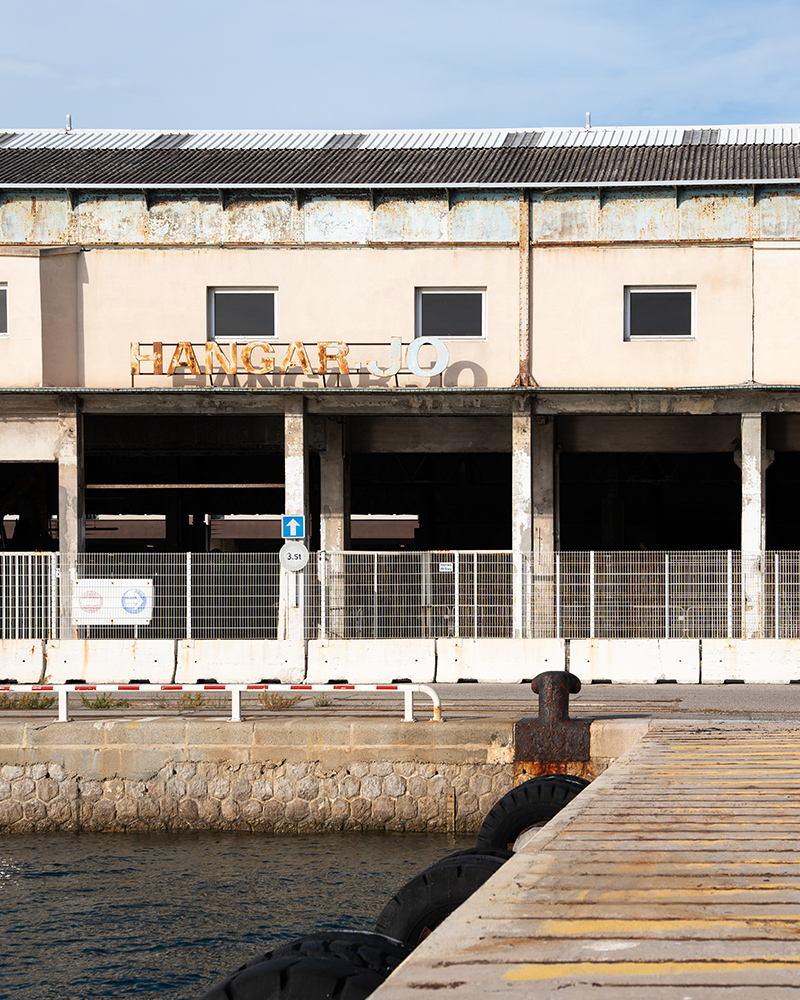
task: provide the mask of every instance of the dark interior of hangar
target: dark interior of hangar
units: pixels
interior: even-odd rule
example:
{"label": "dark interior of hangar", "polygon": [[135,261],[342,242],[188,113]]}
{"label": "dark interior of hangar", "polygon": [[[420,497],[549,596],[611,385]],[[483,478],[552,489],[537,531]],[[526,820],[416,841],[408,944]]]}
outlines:
{"label": "dark interior of hangar", "polygon": [[[280,547],[280,538],[265,537],[263,525],[251,520],[240,526],[243,537],[221,537],[219,514],[241,517],[283,513],[284,493],[283,422],[281,416],[116,416],[86,416],[84,428],[87,535],[89,549],[137,549],[142,547],[178,551],[205,551],[213,547],[254,550],[272,550]],[[160,516],[160,525],[137,524],[134,539],[124,522],[109,523],[103,515]]]}
{"label": "dark interior of hangar", "polygon": [[[0,468],[0,549],[18,551],[49,551],[57,548],[57,542],[51,535],[51,515],[57,511],[58,499],[58,471],[56,463],[1,463]],[[15,517],[15,521],[5,521],[8,515]]]}
{"label": "dark interior of hangar", "polygon": [[775,452],[774,461],[767,470],[765,490],[766,524],[766,546],[768,550],[800,550],[800,452]]}
{"label": "dark interior of hangar", "polygon": [[511,543],[511,455],[494,453],[432,453],[353,454],[351,461],[351,513],[356,514],[418,514],[419,526],[413,539],[376,541],[372,539],[354,539],[351,547],[363,549],[377,548],[493,550],[509,548]]}
{"label": "dark interior of hangar", "polygon": [[661,453],[562,453],[559,464],[560,548],[564,551],[611,550],[658,550],[739,549],[741,534],[741,475],[731,453],[677,454]]}

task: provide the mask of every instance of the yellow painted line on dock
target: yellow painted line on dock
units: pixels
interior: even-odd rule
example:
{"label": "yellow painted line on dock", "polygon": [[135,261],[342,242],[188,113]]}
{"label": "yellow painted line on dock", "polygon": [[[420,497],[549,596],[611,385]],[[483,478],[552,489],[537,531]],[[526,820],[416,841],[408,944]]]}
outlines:
{"label": "yellow painted line on dock", "polygon": [[739,972],[768,971],[772,973],[779,971],[800,971],[800,961],[749,962],[731,961],[685,962],[586,962],[529,964],[505,973],[504,978],[513,981],[530,981],[554,979],[572,979],[585,976],[622,978],[639,977],[660,977],[674,975],[709,975],[722,973],[727,976]]}

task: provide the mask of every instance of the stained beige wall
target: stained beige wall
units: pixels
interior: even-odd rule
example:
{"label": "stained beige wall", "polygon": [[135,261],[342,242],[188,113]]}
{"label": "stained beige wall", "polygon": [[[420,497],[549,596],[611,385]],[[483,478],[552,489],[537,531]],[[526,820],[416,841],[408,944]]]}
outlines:
{"label": "stained beige wall", "polygon": [[42,367],[40,280],[38,256],[7,256],[0,254],[0,283],[8,284],[8,336],[0,336],[0,385],[7,387],[37,387],[41,385]]}
{"label": "stained beige wall", "polygon": [[[676,387],[739,384],[752,378],[752,250],[747,246],[633,247],[559,247],[534,249],[532,274],[533,374],[540,386],[567,387]],[[624,289],[626,285],[696,285],[696,336],[694,340],[624,342]]]}
{"label": "stained beige wall", "polygon": [[[278,287],[278,345],[298,340],[314,351],[308,358],[315,365],[317,341],[345,341],[351,345],[350,359],[389,366],[389,338],[400,337],[405,345],[414,339],[416,286],[466,286],[487,288],[487,340],[449,340],[450,362],[443,384],[510,386],[518,372],[518,251],[506,248],[448,248],[382,249],[371,248],[226,250],[221,248],[173,250],[96,249],[85,255],[81,301],[84,335],[83,384],[93,387],[130,386],[130,342],[206,342],[208,286]],[[250,384],[320,387],[320,377],[309,378],[297,370],[285,376],[249,376]],[[136,385],[203,385],[205,380],[186,373],[173,378],[137,378]],[[401,375],[402,386],[440,384],[436,380]],[[375,378],[367,375],[350,377],[350,385],[380,384]],[[432,354],[422,356],[423,367],[431,364]],[[276,346],[278,363],[286,352]],[[378,344],[369,348],[355,349],[358,344]],[[165,368],[172,351],[165,347]],[[220,385],[231,381],[221,375]]]}
{"label": "stained beige wall", "polygon": [[800,287],[800,243],[788,244],[757,245],[754,251],[755,273],[754,296],[755,301],[754,320],[756,333],[754,359],[755,380],[767,384],[800,384],[800,314],[797,291]]}

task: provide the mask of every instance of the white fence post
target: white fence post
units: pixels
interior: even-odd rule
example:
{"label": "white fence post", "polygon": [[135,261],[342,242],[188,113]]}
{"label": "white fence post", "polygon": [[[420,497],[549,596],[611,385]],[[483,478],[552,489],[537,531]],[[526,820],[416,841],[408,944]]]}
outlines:
{"label": "white fence post", "polygon": [[561,638],[561,582],[560,573],[561,567],[560,552],[555,552],[555,594],[556,616],[556,638]]}
{"label": "white fence post", "polygon": [[596,595],[595,580],[595,551],[590,551],[590,578],[589,582],[590,588],[590,630],[589,638],[595,638],[595,599]]}
{"label": "white fence post", "polygon": [[729,639],[733,637],[733,569],[732,550],[728,550],[727,555],[727,636]]}
{"label": "white fence post", "polygon": [[669,578],[669,555],[668,551],[665,555],[665,638],[670,639],[670,601]]}
{"label": "white fence post", "polygon": [[473,637],[478,638],[478,569],[477,552],[473,552],[473,557]]}
{"label": "white fence post", "polygon": [[460,637],[460,573],[459,552],[454,552],[454,581],[455,585],[454,608],[454,634],[456,638]]}
{"label": "white fence post", "polygon": [[185,587],[186,591],[186,639],[192,639],[192,556],[191,552],[187,551],[186,556],[186,583]]}
{"label": "white fence post", "polygon": [[774,556],[774,615],[775,619],[774,630],[774,636],[776,639],[780,638],[780,553],[775,551]]}

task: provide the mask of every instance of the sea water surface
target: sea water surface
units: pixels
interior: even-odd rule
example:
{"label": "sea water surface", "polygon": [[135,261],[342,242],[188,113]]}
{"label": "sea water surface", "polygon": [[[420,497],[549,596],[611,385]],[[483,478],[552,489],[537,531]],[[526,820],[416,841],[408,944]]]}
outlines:
{"label": "sea water surface", "polygon": [[314,931],[342,928],[370,930],[390,895],[427,865],[453,851],[471,846],[475,838],[462,836],[354,833],[283,836],[202,832],[171,834],[43,834],[7,836],[0,839],[0,1000],[89,1000],[95,998],[137,998],[143,1000],[192,1000],[248,960],[273,947]]}

